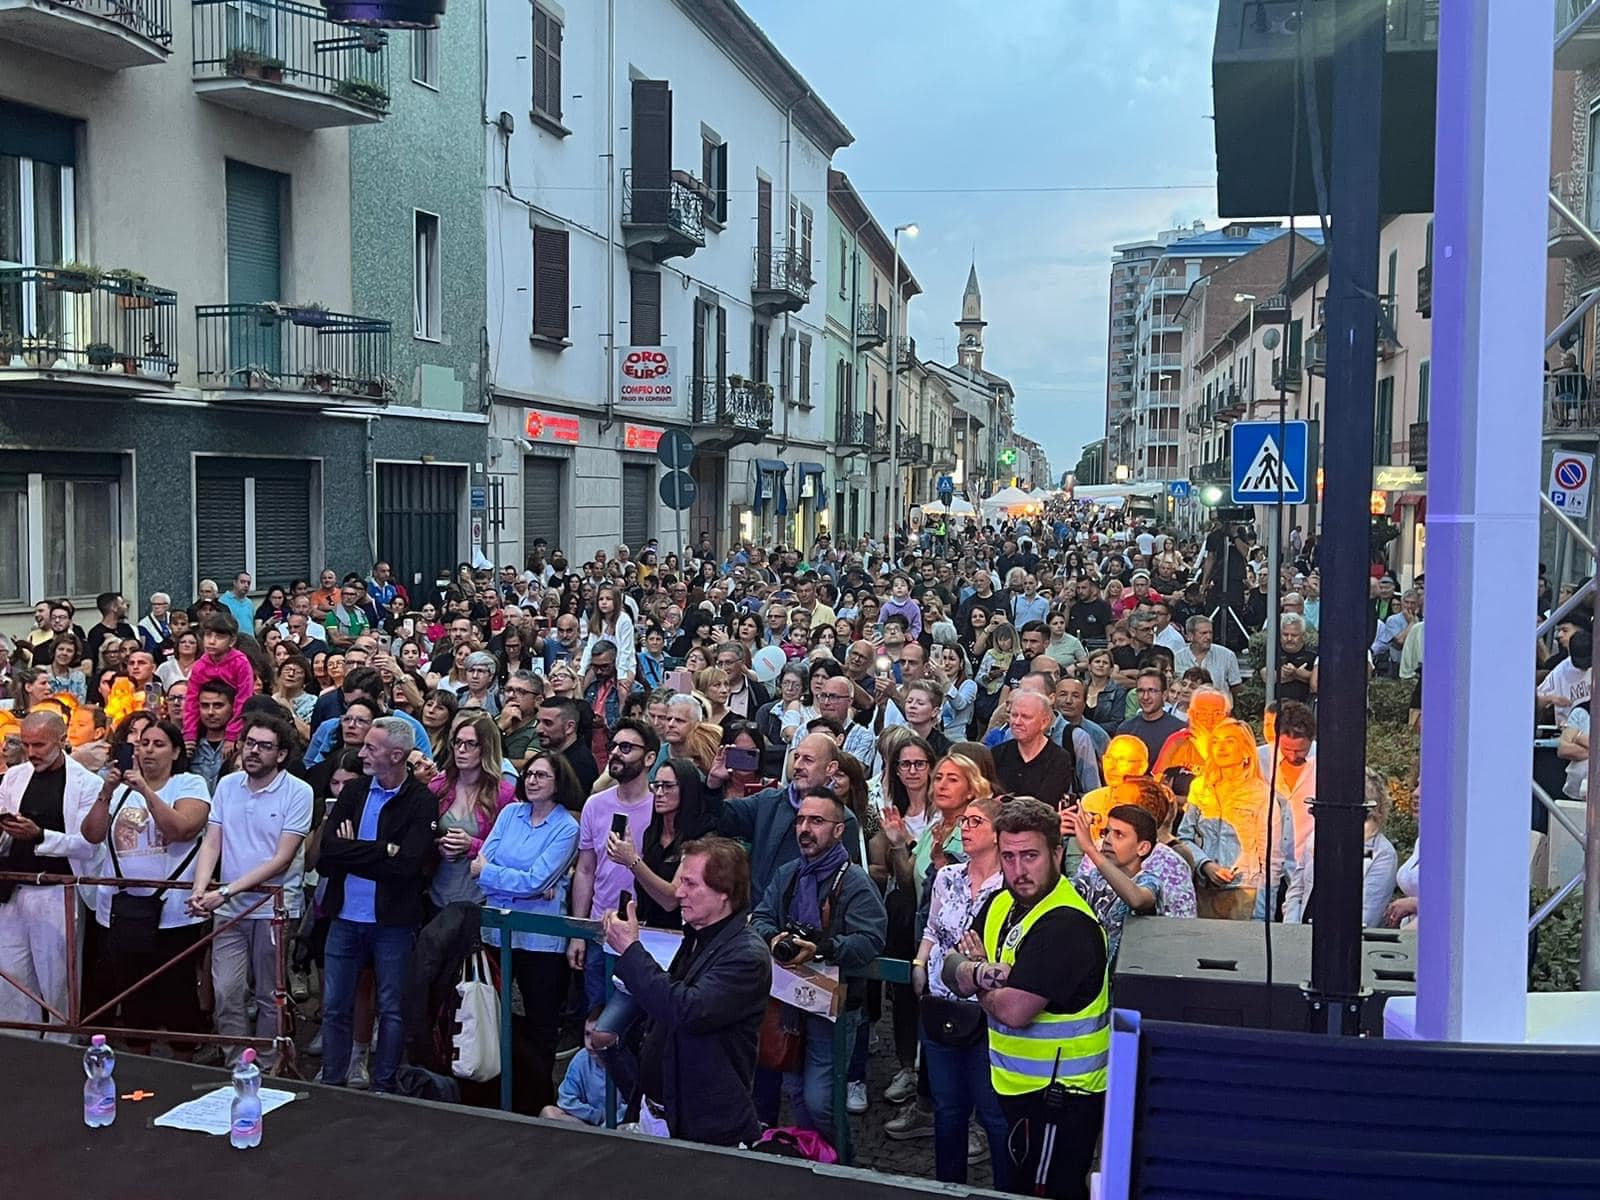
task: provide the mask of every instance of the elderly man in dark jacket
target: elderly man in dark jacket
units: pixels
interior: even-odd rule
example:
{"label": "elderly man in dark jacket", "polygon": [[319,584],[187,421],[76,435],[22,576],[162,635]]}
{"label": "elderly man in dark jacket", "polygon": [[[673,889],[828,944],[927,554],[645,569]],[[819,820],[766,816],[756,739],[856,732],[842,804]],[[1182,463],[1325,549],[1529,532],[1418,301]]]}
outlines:
{"label": "elderly man in dark jacket", "polygon": [[648,1017],[638,1075],[644,1096],[641,1124],[663,1120],[672,1138],[728,1146],[754,1143],[761,1131],[751,1094],[759,1032],[771,984],[771,962],[766,946],[749,927],[750,869],[744,849],[726,838],[708,837],[685,844],[675,887],[685,931],[683,945],[664,972],[641,943],[633,902],[626,914],[608,913],[603,918],[606,943],[620,954],[614,970]]}

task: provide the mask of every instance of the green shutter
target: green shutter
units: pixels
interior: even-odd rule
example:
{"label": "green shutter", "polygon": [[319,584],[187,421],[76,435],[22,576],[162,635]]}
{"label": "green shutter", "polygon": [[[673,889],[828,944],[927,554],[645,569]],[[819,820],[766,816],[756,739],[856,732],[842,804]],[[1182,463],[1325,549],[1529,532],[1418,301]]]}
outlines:
{"label": "green shutter", "polygon": [[[281,282],[281,175],[231,160],[226,164],[226,198],[228,303],[245,304],[283,300]],[[254,366],[276,373],[281,361],[280,331],[261,328],[253,321],[236,319],[229,324],[229,365],[231,372]]]}

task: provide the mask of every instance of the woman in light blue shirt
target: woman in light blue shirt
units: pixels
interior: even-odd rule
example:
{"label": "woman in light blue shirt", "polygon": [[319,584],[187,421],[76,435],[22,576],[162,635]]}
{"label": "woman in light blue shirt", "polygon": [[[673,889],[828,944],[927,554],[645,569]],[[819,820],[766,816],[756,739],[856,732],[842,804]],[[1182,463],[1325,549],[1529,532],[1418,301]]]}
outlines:
{"label": "woman in light blue shirt", "polygon": [[970,676],[965,655],[958,646],[939,644],[934,647],[934,665],[938,666],[948,682],[948,689],[941,710],[940,718],[943,732],[952,742],[967,740],[967,731],[972,719],[977,695],[977,684]]}
{"label": "woman in light blue shirt", "polygon": [[[561,916],[568,908],[569,871],[578,853],[579,826],[570,809],[581,806],[583,791],[572,768],[562,756],[535,750],[516,783],[516,800],[502,809],[471,868],[484,894],[486,907]],[[567,939],[559,935],[513,932],[512,970],[525,1004],[524,1030],[534,1050],[532,1112],[554,1102],[553,1076],[561,1007],[568,990]],[[484,930],[484,943],[499,946],[499,930]]]}

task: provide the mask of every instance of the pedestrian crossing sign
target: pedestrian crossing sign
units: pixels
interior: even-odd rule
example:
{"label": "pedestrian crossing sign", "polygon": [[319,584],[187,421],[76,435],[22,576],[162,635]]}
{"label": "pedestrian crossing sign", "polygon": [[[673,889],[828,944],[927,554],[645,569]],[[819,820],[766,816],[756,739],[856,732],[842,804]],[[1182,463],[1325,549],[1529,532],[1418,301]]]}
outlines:
{"label": "pedestrian crossing sign", "polygon": [[1309,423],[1304,421],[1266,421],[1235,422],[1231,428],[1232,494],[1233,503],[1276,503],[1281,496],[1284,503],[1301,504],[1307,502]]}

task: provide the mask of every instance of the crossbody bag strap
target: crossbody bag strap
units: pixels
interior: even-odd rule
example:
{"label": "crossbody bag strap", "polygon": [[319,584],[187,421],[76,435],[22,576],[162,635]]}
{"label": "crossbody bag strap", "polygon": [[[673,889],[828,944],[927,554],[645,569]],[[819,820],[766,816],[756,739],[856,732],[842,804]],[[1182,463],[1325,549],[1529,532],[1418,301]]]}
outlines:
{"label": "crossbody bag strap", "polygon": [[[107,846],[111,856],[115,875],[120,879],[126,878],[120,866],[115,844],[114,825],[115,818],[125,805],[132,790],[130,786],[124,785],[122,798],[110,815],[108,822]],[[167,885],[156,889],[151,898],[160,899],[172,884],[179,882],[181,876],[197,856],[203,836],[203,831],[201,836],[195,839],[189,852],[173,873],[167,877]]]}

